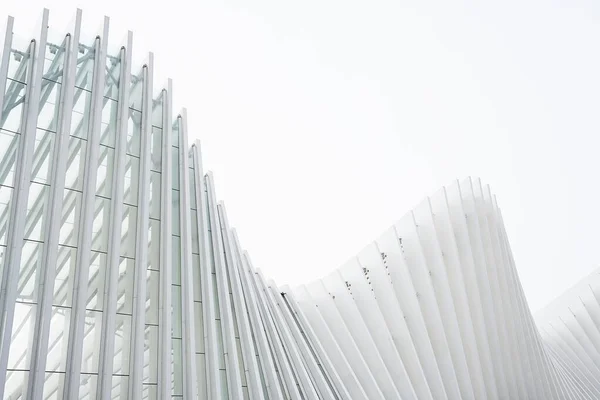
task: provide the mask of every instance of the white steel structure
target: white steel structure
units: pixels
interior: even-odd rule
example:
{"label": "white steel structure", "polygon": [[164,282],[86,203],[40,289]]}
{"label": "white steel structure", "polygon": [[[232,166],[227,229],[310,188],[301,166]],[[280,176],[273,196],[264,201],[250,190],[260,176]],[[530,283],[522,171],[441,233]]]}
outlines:
{"label": "white steel structure", "polygon": [[186,110],[173,114],[171,81],[164,87],[153,87],[153,54],[140,70],[132,71],[131,32],[120,50],[108,54],[108,18],[97,37],[84,40],[80,10],[70,31],[55,37],[48,28],[49,13],[45,9],[40,30],[33,41],[21,41],[13,32],[13,19],[9,17],[0,62],[0,398],[5,399],[365,399],[600,399],[600,285],[596,275],[583,289],[580,303],[574,295],[543,315],[542,329],[537,329],[523,294],[495,197],[479,180],[458,181],[425,200],[353,259],[324,279],[291,289],[278,287],[255,270],[230,226],[223,205],[216,201],[212,175],[203,173],[199,142],[188,146]]}

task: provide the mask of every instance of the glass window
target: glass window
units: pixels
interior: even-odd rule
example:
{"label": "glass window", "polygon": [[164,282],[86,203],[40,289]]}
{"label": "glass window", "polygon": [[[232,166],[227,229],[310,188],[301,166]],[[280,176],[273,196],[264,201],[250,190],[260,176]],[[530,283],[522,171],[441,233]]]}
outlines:
{"label": "glass window", "polygon": [[100,143],[106,146],[114,148],[115,146],[115,137],[117,121],[118,111],[118,101],[104,97],[103,100],[103,105],[101,121],[101,136]]}
{"label": "glass window", "polygon": [[203,316],[202,303],[194,300],[194,319],[195,329],[196,337],[195,335],[196,347],[196,353],[205,353],[204,344],[204,337],[203,320]]}
{"label": "glass window", "polygon": [[39,128],[51,131],[56,132],[57,128],[57,124],[59,107],[56,105],[60,103],[61,84],[46,79],[42,79],[42,86],[37,125]]}
{"label": "glass window", "polygon": [[134,258],[136,249],[136,235],[137,211],[138,213],[137,207],[127,205],[123,205],[123,212],[121,230],[121,246],[120,255],[124,257]]}
{"label": "glass window", "polygon": [[134,110],[130,108],[129,113],[127,135],[127,153],[140,157],[140,142],[141,134],[142,112]]}
{"label": "glass window", "polygon": [[172,395],[181,396],[183,395],[183,371],[182,348],[182,339],[172,339],[172,373],[173,377],[172,384]]}
{"label": "glass window", "polygon": [[191,226],[191,233],[192,249],[192,253],[195,254],[199,254],[199,232],[197,218],[197,211],[195,210],[191,210],[190,216]]}
{"label": "glass window", "polygon": [[25,398],[26,393],[27,381],[29,375],[29,371],[15,371],[9,370],[6,374],[5,392],[10,394],[16,399],[21,399]]}
{"label": "glass window", "polygon": [[2,156],[0,162],[2,174],[0,174],[0,185],[14,187],[14,176],[16,165],[16,158],[19,142],[21,135],[8,131],[0,129],[0,153]]}
{"label": "glass window", "polygon": [[160,172],[162,163],[162,129],[153,126],[151,134],[151,160],[152,158],[151,169],[154,171]]}
{"label": "glass window", "polygon": [[160,219],[161,201],[161,175],[159,172],[151,171],[150,176],[150,193],[149,198],[150,214],[150,218],[156,219]]}
{"label": "glass window", "polygon": [[159,271],[160,261],[160,221],[155,220],[151,219],[149,222],[149,226],[148,239],[149,244],[148,259],[148,269]]}
{"label": "glass window", "polygon": [[63,388],[64,388],[65,373],[46,373],[45,378],[43,396],[44,400],[58,400],[62,399]]}
{"label": "glass window", "polygon": [[[196,191],[195,172],[194,168],[189,168],[189,177],[190,199],[190,207],[192,210],[197,209],[196,195]],[[191,156],[189,160],[190,165],[193,165],[193,161]]]}
{"label": "glass window", "polygon": [[180,236],[180,194],[179,190],[172,189],[172,194],[172,234]]}
{"label": "glass window", "polygon": [[115,334],[113,365],[113,374],[124,375],[129,375],[129,362],[131,339],[131,316],[129,315],[117,314],[115,321]]}
{"label": "glass window", "polygon": [[128,388],[129,376],[113,375],[112,380],[111,399],[128,399]]}
{"label": "glass window", "polygon": [[159,321],[159,315],[158,317],[159,307],[159,296],[160,280],[159,282],[160,274],[158,271],[147,270],[146,275],[146,316],[145,323],[148,325],[158,325]]}
{"label": "glass window", "polygon": [[158,347],[159,349],[158,340],[158,326],[147,325],[145,328],[144,341],[144,358],[143,381],[145,383],[152,383],[156,384],[158,380]]}
{"label": "glass window", "polygon": [[59,235],[59,244],[63,245],[76,246],[78,237],[80,217],[82,198],[82,193],[75,190],[65,189],[63,199],[62,217],[61,222],[62,222]]}
{"label": "glass window", "polygon": [[85,139],[88,137],[89,123],[91,104],[91,94],[88,90],[76,88],[74,94],[74,103],[71,122],[71,127],[70,134],[73,136]]}
{"label": "glass window", "polygon": [[180,181],[179,183],[180,176],[179,149],[175,147],[172,147],[172,188],[175,189],[179,189],[180,187]]}
{"label": "glass window", "polygon": [[59,246],[58,251],[58,257],[57,268],[54,285],[54,292],[53,305],[58,306],[66,306],[70,307],[72,304],[72,295],[73,281],[75,274],[77,250],[76,248],[64,246]]}
{"label": "glass window", "polygon": [[143,71],[139,75],[131,77],[131,86],[129,98],[129,103],[130,101],[129,107],[135,110],[141,111],[142,105],[143,81]]}
{"label": "glass window", "polygon": [[98,196],[102,196],[107,198],[111,198],[112,192],[112,187],[114,171],[114,154],[115,150],[112,148],[104,146],[100,146],[97,170],[96,193]]}
{"label": "glass window", "polygon": [[172,262],[171,266],[172,270],[172,284],[181,285],[181,242],[180,238],[176,236],[172,236]]}
{"label": "glass window", "polygon": [[193,254],[192,257],[193,281],[193,297],[194,301],[202,301],[201,280],[200,257],[198,254]]}
{"label": "glass window", "polygon": [[106,60],[107,65],[106,66],[105,87],[105,91],[104,96],[108,98],[118,100],[120,77],[120,59],[110,56],[108,56]]}
{"label": "glass window", "polygon": [[16,302],[15,309],[11,338],[12,338],[10,348],[8,362],[8,369],[29,369],[29,354],[31,347],[31,342],[33,335],[33,331],[35,324],[35,315],[37,306],[33,304],[25,304]]}
{"label": "glass window", "polygon": [[69,330],[70,325],[71,309],[64,307],[52,307],[52,315],[50,325],[50,331],[48,345],[48,353],[46,365],[46,371],[59,372],[66,372],[66,356],[68,344]]}
{"label": "glass window", "polygon": [[0,114],[0,128],[14,132],[20,133],[22,126],[22,116],[27,85],[7,78],[6,87],[6,95],[4,99],[3,111]]}
{"label": "glass window", "polygon": [[33,182],[44,183],[50,183],[51,177],[50,173],[51,171],[52,156],[54,148],[54,142],[56,133],[41,129],[37,129],[36,134],[31,179]]}
{"label": "glass window", "polygon": [[124,202],[128,204],[136,206],[138,205],[139,179],[139,158],[130,155],[126,155],[126,162],[124,182]]}
{"label": "glass window", "polygon": [[67,163],[65,179],[65,188],[82,191],[83,187],[83,179],[86,149],[87,141],[76,137],[70,137],[69,141]]}
{"label": "glass window", "polygon": [[98,373],[99,349],[102,321],[102,312],[86,310],[84,325],[84,335],[82,351],[81,355],[82,359],[81,370],[83,379],[86,373],[94,374]]}
{"label": "glass window", "polygon": [[181,325],[182,321],[181,298],[181,287],[177,285],[172,285],[172,338],[182,338]]}
{"label": "glass window", "polygon": [[37,277],[43,249],[43,244],[38,242],[33,242],[28,240],[24,240],[21,256],[21,263],[19,271],[19,276],[17,294],[17,301],[29,303],[37,303],[37,296],[38,294],[36,289]]}
{"label": "glass window", "polygon": [[107,262],[106,264],[106,254],[92,251],[91,256],[88,279],[87,302],[86,309],[91,310],[103,310],[104,304],[104,285]]}
{"label": "glass window", "polygon": [[45,211],[49,189],[48,186],[41,184],[32,182],[30,184],[27,208],[27,213],[24,238],[32,240],[43,241],[43,221],[47,214]]}
{"label": "glass window", "polygon": [[97,373],[91,374],[85,373],[81,373],[80,378],[79,399],[96,399],[97,383],[98,378]]}
{"label": "glass window", "polygon": [[12,197],[13,188],[2,186],[0,186],[0,245],[6,245],[9,215],[10,209],[10,201]]}
{"label": "glass window", "polygon": [[132,305],[133,285],[134,281],[135,261],[131,259],[121,258],[119,266],[118,275],[117,304],[117,312],[121,314],[126,314],[131,315],[133,306]]}
{"label": "glass window", "polygon": [[95,202],[95,214],[92,229],[92,250],[103,252],[107,252],[108,248],[108,238],[110,226],[110,200],[100,197],[96,197]]}

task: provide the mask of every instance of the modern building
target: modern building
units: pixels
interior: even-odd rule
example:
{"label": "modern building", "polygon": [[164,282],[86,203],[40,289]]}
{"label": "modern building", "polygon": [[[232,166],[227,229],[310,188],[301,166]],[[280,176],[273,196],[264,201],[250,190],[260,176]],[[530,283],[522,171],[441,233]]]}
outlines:
{"label": "modern building", "polygon": [[78,10],[73,27],[57,36],[49,28],[49,13],[45,9],[40,30],[32,41],[19,39],[9,16],[0,61],[0,399],[365,399],[600,399],[600,285],[596,275],[573,294],[543,314],[537,326],[523,294],[498,206],[488,186],[473,178],[456,182],[428,198],[347,263],[324,279],[293,288],[277,287],[252,266],[215,195],[213,177],[203,171],[199,142],[189,145],[186,111],[174,112],[171,85],[154,86],[152,53],[140,70],[132,70],[131,32],[123,46],[114,53],[108,50],[108,18],[96,38],[83,40],[82,14]]}

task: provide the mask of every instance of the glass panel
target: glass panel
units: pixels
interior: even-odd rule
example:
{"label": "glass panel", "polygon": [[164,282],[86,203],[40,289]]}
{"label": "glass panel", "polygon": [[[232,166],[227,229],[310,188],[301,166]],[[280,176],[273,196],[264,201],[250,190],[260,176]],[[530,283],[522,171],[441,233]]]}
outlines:
{"label": "glass panel", "polygon": [[57,268],[54,286],[54,294],[53,305],[62,306],[72,306],[72,296],[73,280],[75,275],[76,263],[77,249],[75,248],[63,246],[59,246],[58,251],[58,259]]}
{"label": "glass panel", "polygon": [[114,57],[108,56],[106,60],[107,65],[106,66],[105,87],[105,91],[104,96],[108,98],[118,100],[120,77],[120,59]]}
{"label": "glass panel", "polygon": [[136,76],[131,76],[131,86],[129,98],[129,103],[130,101],[129,107],[137,111],[141,111],[142,103],[143,81],[143,74],[141,73]]}
{"label": "glass panel", "polygon": [[[195,172],[194,168],[189,168],[189,176],[190,198],[190,208],[192,209],[197,209],[196,196]],[[189,157],[189,161],[190,165],[193,165],[193,161],[192,157]]]}
{"label": "glass panel", "polygon": [[92,251],[90,265],[88,280],[88,287],[87,296],[88,296],[86,309],[91,310],[102,310],[104,305],[104,287],[106,268],[106,254]]}
{"label": "glass panel", "polygon": [[97,388],[97,374],[87,374],[81,373],[80,378],[79,399],[90,400],[97,398],[96,394]]}
{"label": "glass panel", "polygon": [[47,214],[45,211],[46,201],[49,187],[45,185],[36,183],[31,183],[30,185],[27,209],[27,213],[25,229],[25,239],[43,241],[43,220]]}
{"label": "glass panel", "polygon": [[61,225],[59,237],[59,244],[63,245],[76,246],[78,235],[82,198],[82,194],[81,192],[65,189],[64,193]]}
{"label": "glass panel", "polygon": [[26,390],[29,371],[7,371],[6,376],[5,393],[12,397],[5,397],[5,399],[24,399],[26,394]]}
{"label": "glass panel", "polygon": [[172,188],[175,189],[179,189],[180,187],[180,181],[179,183],[180,175],[179,153],[179,149],[176,147],[172,147]]}
{"label": "glass panel", "polygon": [[46,366],[46,371],[61,372],[66,372],[66,357],[68,342],[70,322],[71,312],[71,308],[59,307],[52,307],[52,315],[50,325],[50,330],[48,346],[48,354]]}
{"label": "glass panel", "polygon": [[100,146],[100,148],[97,171],[96,194],[107,198],[111,198],[112,184],[114,172],[114,149],[104,146]]}
{"label": "glass panel", "polygon": [[36,290],[37,276],[39,272],[39,268],[38,268],[43,249],[43,244],[41,243],[25,240],[23,245],[21,257],[21,263],[19,271],[19,276],[17,297],[17,301],[32,303],[37,303],[38,290]]}
{"label": "glass panel", "polygon": [[179,190],[174,189],[172,192],[172,235],[180,235],[180,194]]}
{"label": "glass panel", "polygon": [[176,236],[172,236],[172,263],[171,267],[172,269],[172,284],[177,285],[181,285],[181,243],[180,238]]}
{"label": "glass panel", "polygon": [[161,174],[151,170],[150,177],[150,218],[160,219],[161,199]]}
{"label": "glass panel", "polygon": [[11,341],[8,362],[8,369],[29,369],[29,355],[35,322],[36,305],[30,304],[16,303],[11,337]]}
{"label": "glass panel", "polygon": [[70,135],[84,139],[88,138],[89,122],[91,107],[91,91],[76,88],[74,94],[74,103],[71,122],[71,126]]}
{"label": "glass panel", "polygon": [[62,395],[64,386],[65,373],[46,373],[45,378],[44,388],[43,395],[44,400],[58,400],[62,399]]}
{"label": "glass panel", "polygon": [[121,248],[120,255],[124,257],[134,258],[136,249],[136,233],[137,211],[137,207],[127,205],[123,205],[123,213],[121,229]]}
{"label": "glass panel", "polygon": [[128,399],[128,388],[129,376],[114,376],[113,374],[112,380],[112,384],[111,399],[115,399],[126,400]]}
{"label": "glass panel", "polygon": [[9,65],[7,78],[14,79],[22,83],[26,83],[26,76],[28,65],[29,51],[29,45],[23,46],[23,48],[16,48],[19,46],[15,46],[15,38],[13,35],[13,45],[16,50],[13,50],[13,54],[9,56]]}
{"label": "glass panel", "polygon": [[158,398],[157,392],[157,388],[156,384],[145,384],[143,385],[142,394],[142,399],[147,400],[157,400]]}
{"label": "glass panel", "polygon": [[113,374],[122,375],[129,375],[129,360],[131,340],[131,316],[129,315],[117,314],[115,322],[115,338],[114,349]]}
{"label": "glass panel", "polygon": [[149,245],[148,262],[148,268],[152,270],[159,270],[160,262],[160,221],[150,219],[149,223],[149,227],[148,238]]}
{"label": "glass panel", "polygon": [[92,250],[106,252],[108,247],[108,238],[110,223],[110,200],[96,196],[95,203],[95,216],[92,228]]}
{"label": "glass panel", "polygon": [[0,156],[1,154],[0,163],[0,185],[14,187],[14,177],[16,166],[16,158],[19,141],[21,136],[18,134],[4,130],[0,130]]}
{"label": "glass panel", "polygon": [[10,201],[12,196],[13,190],[11,187],[0,186],[0,245],[6,245],[8,223],[10,210]]}
{"label": "glass panel", "polygon": [[124,181],[124,202],[128,204],[134,205],[138,206],[139,178],[139,165],[140,161],[139,158],[128,155],[126,157],[126,169]]}
{"label": "glass panel", "polygon": [[117,121],[118,109],[118,101],[104,97],[103,100],[104,104],[102,112],[101,125],[101,138],[100,143],[107,146],[114,148],[115,144],[115,137]]}
{"label": "glass panel", "polygon": [[163,89],[157,99],[153,101],[152,124],[158,128],[163,128],[163,107],[164,97],[167,91]]}
{"label": "glass panel", "polygon": [[86,310],[84,326],[84,334],[81,369],[82,373],[98,373],[99,349],[100,338],[101,332],[102,312],[92,311]]}
{"label": "glass panel", "polygon": [[142,113],[138,111],[134,110],[130,108],[129,111],[128,127],[127,132],[127,153],[140,157],[140,147],[141,129]]}
{"label": "glass panel", "polygon": [[151,165],[151,169],[159,172],[161,171],[162,157],[162,129],[153,126],[151,136],[151,158],[152,160]]}
{"label": "glass panel", "polygon": [[194,315],[196,347],[196,353],[205,353],[204,344],[204,337],[203,322],[203,318],[202,303],[194,300]]}
{"label": "glass panel", "polygon": [[194,301],[202,301],[201,280],[200,257],[198,254],[192,254],[193,290],[193,297]]}
{"label": "glass panel", "polygon": [[144,358],[143,381],[145,383],[157,383],[158,379],[158,326],[151,326],[147,325],[145,328],[144,345]]}
{"label": "glass panel", "polygon": [[43,70],[43,79],[55,82],[61,82],[62,80],[64,61],[65,47],[65,43],[63,39],[63,43],[59,46],[53,43],[48,43],[46,47],[44,67]]}
{"label": "glass panel", "polygon": [[191,233],[192,249],[192,253],[195,254],[199,254],[199,233],[197,215],[197,211],[192,209],[191,214]]}
{"label": "glass panel", "polygon": [[172,338],[182,338],[181,325],[182,321],[181,298],[181,287],[176,285],[172,285]]}
{"label": "glass panel", "polygon": [[133,259],[121,258],[119,266],[119,270],[117,296],[117,313],[132,315],[132,303],[133,287],[135,266],[135,262]]}
{"label": "glass panel", "polygon": [[178,117],[172,127],[172,146],[175,147],[179,147],[180,133],[180,127],[181,119]]}
{"label": "glass panel", "polygon": [[206,364],[205,355],[196,353],[196,359],[197,379],[199,395],[200,399],[208,398],[207,386],[206,377]]}
{"label": "glass panel", "polygon": [[58,115],[59,107],[56,106],[60,101],[61,84],[48,80],[42,78],[42,88],[37,126],[40,128],[55,132],[56,132],[57,128]]}
{"label": "glass panel", "polygon": [[159,312],[159,288],[160,282],[159,280],[160,276],[158,271],[147,270],[146,275],[147,282],[146,291],[146,316],[145,323],[148,325],[158,325],[159,321],[158,310]]}
{"label": "glass panel", "polygon": [[40,183],[49,184],[51,179],[50,172],[50,166],[51,164],[55,138],[56,134],[52,132],[40,129],[36,129],[36,133],[34,155],[32,169],[32,181]]}
{"label": "glass panel", "polygon": [[172,381],[172,395],[183,396],[183,376],[182,353],[182,339],[172,339],[172,372],[173,376]]}
{"label": "glass panel", "polygon": [[79,50],[77,72],[76,87],[84,89],[91,90],[93,81],[93,73],[95,48],[86,46],[79,44]]}
{"label": "glass panel", "polygon": [[74,137],[69,137],[69,146],[67,162],[67,167],[65,179],[65,188],[81,191],[83,190],[83,177],[85,161],[86,147],[87,141]]}
{"label": "glass panel", "polygon": [[0,128],[14,132],[20,133],[21,131],[23,119],[24,103],[27,85],[7,78],[6,87],[6,94],[4,98],[3,110],[0,114]]}

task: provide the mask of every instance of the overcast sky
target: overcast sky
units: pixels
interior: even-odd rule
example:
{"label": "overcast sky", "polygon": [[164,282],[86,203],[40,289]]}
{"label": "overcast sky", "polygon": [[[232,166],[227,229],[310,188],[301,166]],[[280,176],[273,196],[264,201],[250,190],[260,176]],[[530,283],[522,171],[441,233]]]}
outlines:
{"label": "overcast sky", "polygon": [[111,17],[111,41],[118,43],[130,29],[134,32],[134,58],[141,65],[148,51],[154,51],[157,84],[173,78],[176,107],[187,106],[191,135],[202,140],[205,168],[214,171],[218,196],[225,201],[230,219],[257,267],[280,283],[300,284],[322,276],[353,256],[423,198],[457,178],[480,176],[498,196],[524,288],[533,309],[537,310],[598,266],[600,243],[600,112],[600,3],[592,1],[387,1],[313,0],[191,1],[187,0],[145,1],[1,0],[0,14],[16,17],[15,32],[30,36],[44,6],[50,8],[50,25],[56,32],[63,32],[79,6],[84,12],[84,30],[91,36],[97,33],[103,14]]}

